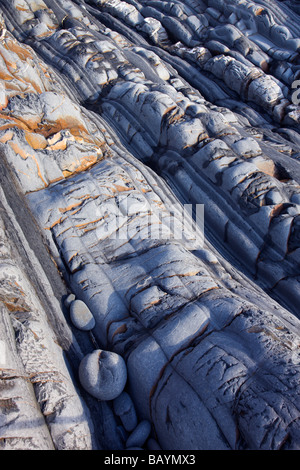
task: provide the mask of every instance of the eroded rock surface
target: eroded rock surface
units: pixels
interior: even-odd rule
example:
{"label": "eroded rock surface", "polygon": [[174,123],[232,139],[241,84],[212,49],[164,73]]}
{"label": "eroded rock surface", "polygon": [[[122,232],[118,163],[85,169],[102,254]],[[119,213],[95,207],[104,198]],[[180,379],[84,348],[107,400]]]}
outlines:
{"label": "eroded rock surface", "polygon": [[[0,442],[3,448],[81,448],[242,449],[300,449],[299,351],[300,341],[299,301],[300,205],[299,123],[300,109],[296,94],[299,75],[300,28],[296,2],[231,0],[187,1],[44,0],[3,0],[0,6],[3,18],[0,42],[0,129],[1,157],[19,199],[30,212],[57,271],[63,276],[65,303],[56,301],[51,323],[30,280],[17,261],[25,255],[10,248],[9,227],[3,228],[3,267],[0,287],[2,350],[10,352],[1,371],[2,384],[12,383],[9,393],[2,387],[0,401],[9,412],[1,425]],[[81,387],[77,370],[101,350],[121,356],[128,370],[117,397],[97,401],[84,393],[98,384]],[[190,214],[183,213],[184,204],[204,206],[204,235]],[[78,300],[93,323],[85,330],[70,309]],[[20,392],[33,404],[27,426],[20,433],[18,423],[27,415],[26,405],[17,403]],[[81,370],[79,376],[92,378],[99,364],[96,360],[92,370]],[[6,213],[17,211],[4,195]],[[38,265],[47,280],[48,267]],[[65,354],[75,371],[65,366]],[[60,296],[49,288],[48,298]]]}

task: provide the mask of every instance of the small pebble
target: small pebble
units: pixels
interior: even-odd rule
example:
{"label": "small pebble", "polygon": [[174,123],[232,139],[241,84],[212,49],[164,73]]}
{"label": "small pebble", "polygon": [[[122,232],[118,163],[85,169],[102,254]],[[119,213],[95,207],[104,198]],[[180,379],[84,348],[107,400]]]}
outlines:
{"label": "small pebble", "polygon": [[136,428],[138,422],[136,412],[132,401],[128,393],[124,392],[120,396],[115,399],[113,405],[114,411],[117,416],[119,416],[125,429],[130,432]]}
{"label": "small pebble", "polygon": [[95,325],[95,320],[91,312],[87,306],[83,301],[79,300],[74,300],[70,306],[70,316],[71,320],[75,327],[81,330],[85,331],[89,331],[93,329]]}
{"label": "small pebble", "polygon": [[81,384],[86,391],[96,398],[103,401],[112,400],[118,397],[122,392],[126,384],[127,378],[127,369],[124,359],[119,355],[113,352],[97,349],[83,358],[79,366],[79,377]]}
{"label": "small pebble", "polygon": [[68,308],[69,308],[71,304],[76,298],[74,294],[70,294],[65,298],[64,303],[65,307]]}
{"label": "small pebble", "polygon": [[126,442],[126,448],[138,447],[142,447],[145,442],[149,436],[149,435],[151,431],[151,425],[149,421],[145,420],[142,420],[128,438]]}

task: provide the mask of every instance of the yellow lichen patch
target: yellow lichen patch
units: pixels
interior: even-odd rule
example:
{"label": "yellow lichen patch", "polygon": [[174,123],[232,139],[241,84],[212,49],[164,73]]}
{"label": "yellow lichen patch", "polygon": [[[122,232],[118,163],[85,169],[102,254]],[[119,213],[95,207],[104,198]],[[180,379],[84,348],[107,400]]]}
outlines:
{"label": "yellow lichen patch", "polygon": [[26,140],[33,149],[45,149],[47,146],[47,141],[43,135],[35,133],[25,132],[25,138]]}

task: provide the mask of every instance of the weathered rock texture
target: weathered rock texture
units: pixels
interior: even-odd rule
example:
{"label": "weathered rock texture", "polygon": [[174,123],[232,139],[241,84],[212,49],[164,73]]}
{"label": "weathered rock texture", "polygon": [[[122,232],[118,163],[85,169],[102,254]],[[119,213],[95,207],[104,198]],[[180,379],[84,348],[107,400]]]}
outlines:
{"label": "weathered rock texture", "polygon": [[[300,26],[297,2],[230,0],[187,1],[45,0],[2,0],[0,7],[3,17],[0,44],[0,124],[1,164],[8,176],[3,179],[3,210],[9,223],[1,228],[0,326],[2,355],[0,401],[2,412],[0,435],[1,448],[118,449],[134,446],[168,449],[300,449],[299,351],[300,341],[300,235],[300,111],[296,90],[300,74]],[[86,394],[78,379],[78,367],[83,357],[100,348],[121,355],[127,365],[127,383],[119,401],[98,401]],[[70,292],[87,306],[93,320],[92,332],[78,330],[70,320],[69,303],[58,302]],[[23,265],[29,252],[26,220],[15,221],[22,205],[31,217],[31,233],[36,232],[48,257],[36,246],[32,248],[36,260],[28,273]],[[183,225],[182,204],[204,204],[205,238],[189,216]],[[13,231],[19,234],[19,245],[7,239]],[[45,278],[43,290],[29,275]],[[5,198],[11,186],[16,195]]]}

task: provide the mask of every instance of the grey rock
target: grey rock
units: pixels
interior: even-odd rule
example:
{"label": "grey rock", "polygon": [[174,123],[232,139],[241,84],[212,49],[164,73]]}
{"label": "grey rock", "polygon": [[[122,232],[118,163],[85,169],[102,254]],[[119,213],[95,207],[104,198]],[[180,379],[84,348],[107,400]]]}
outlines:
{"label": "grey rock", "polygon": [[117,416],[119,416],[125,429],[129,432],[133,430],[138,424],[137,417],[133,402],[127,392],[122,392],[122,394],[114,400],[113,405],[114,411]]}
{"label": "grey rock", "polygon": [[147,442],[147,449],[150,450],[161,450],[161,448],[156,440],[152,438],[149,438]]}
{"label": "grey rock", "polygon": [[117,432],[120,437],[123,443],[124,442],[126,441],[128,437],[128,433],[123,426],[119,425],[118,427],[117,425]]}
{"label": "grey rock", "polygon": [[[300,259],[299,214],[299,108],[292,85],[299,77],[299,23],[289,8],[294,2],[199,0],[158,1],[150,0],[92,0],[83,4],[74,0],[18,1],[1,0],[0,95],[1,186],[8,183],[9,206],[5,205],[0,187],[1,214],[7,218],[0,232],[1,281],[0,285],[1,337],[0,352],[8,350],[9,367],[1,367],[1,400],[12,399],[11,406],[4,403],[0,440],[2,447],[94,448],[94,437],[107,448],[123,448],[128,432],[119,423],[135,413],[150,422],[161,449],[299,449],[299,263]],[[95,320],[93,336],[70,330],[55,301],[57,281],[49,291],[48,272],[32,286],[29,242],[39,257],[33,230],[41,230],[51,257],[71,292],[86,304]],[[183,226],[182,205],[205,204],[205,236],[193,229],[191,219]],[[5,227],[18,226],[10,214],[28,205],[35,220],[5,239]],[[92,397],[77,390],[64,363],[67,356],[77,363],[84,357],[79,375]],[[129,443],[134,433],[146,435],[150,424],[137,426],[128,440],[129,449],[155,446],[148,434],[144,441]],[[85,357],[95,344],[122,359],[120,363],[99,364],[99,350]],[[125,381],[130,400],[113,396],[124,391]],[[109,391],[105,398],[97,398],[102,385]],[[30,428],[17,426],[29,415]],[[38,300],[43,284],[50,293]],[[118,417],[110,400],[116,400]],[[35,421],[41,433],[30,427]],[[16,389],[6,388],[11,381]]]}
{"label": "grey rock", "polygon": [[92,330],[95,326],[95,320],[91,311],[83,301],[76,299],[71,302],[70,307],[70,316],[71,320],[75,327],[79,329],[84,331],[88,331]]}
{"label": "grey rock", "polygon": [[83,358],[79,367],[79,377],[81,384],[86,391],[96,398],[106,401],[115,399],[117,397],[121,394],[126,384],[127,378],[127,371],[125,362],[121,356],[113,352],[100,350],[96,350]]}
{"label": "grey rock", "polygon": [[151,423],[146,420],[142,420],[137,426],[132,433],[131,433],[126,442],[126,448],[138,447],[142,447],[148,438],[151,431]]}
{"label": "grey rock", "polygon": [[133,447],[135,446],[126,448],[126,450],[145,450],[143,448],[139,447]]}
{"label": "grey rock", "polygon": [[65,298],[64,303],[64,304],[66,308],[70,308],[71,303],[76,299],[75,295],[74,294],[70,294]]}

